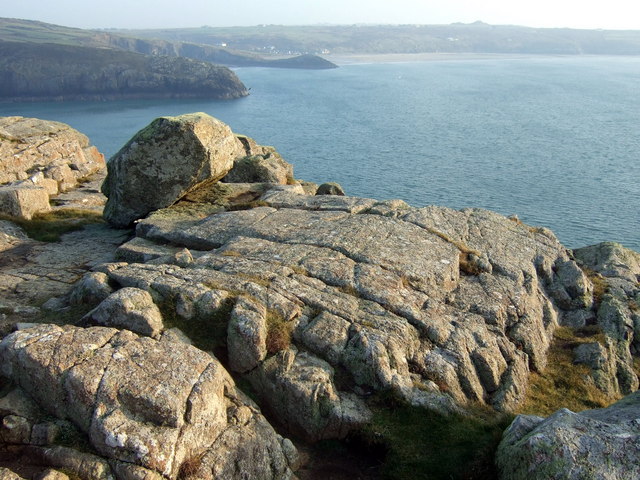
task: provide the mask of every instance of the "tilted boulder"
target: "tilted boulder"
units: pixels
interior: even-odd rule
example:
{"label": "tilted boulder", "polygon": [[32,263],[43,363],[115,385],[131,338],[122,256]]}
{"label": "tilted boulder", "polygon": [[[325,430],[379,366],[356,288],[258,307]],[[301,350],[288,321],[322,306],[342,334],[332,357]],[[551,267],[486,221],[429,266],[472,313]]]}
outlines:
{"label": "tilted boulder", "polygon": [[235,159],[246,155],[245,147],[228,126],[203,112],[172,117],[160,117],[137,133],[108,163],[108,174],[101,191],[108,197],[103,216],[114,226],[125,227],[153,211],[173,204],[191,190],[204,184],[220,180],[232,167]]}
{"label": "tilted boulder", "polygon": [[[50,415],[71,422],[88,437],[90,447],[108,463],[116,478],[177,478],[186,467],[204,472],[199,478],[228,478],[215,475],[220,468],[233,471],[234,466],[245,465],[252,478],[285,479],[292,475],[288,462],[296,455],[289,444],[272,429],[252,402],[237,390],[232,379],[215,358],[185,343],[161,342],[129,332],[102,327],[82,328],[42,325],[6,336],[0,344],[0,372],[29,395]],[[247,456],[247,445],[252,453]]]}
{"label": "tilted boulder", "polygon": [[504,434],[497,453],[496,461],[502,480],[536,480],[559,479],[574,480],[585,479],[614,480],[640,478],[640,422],[640,392],[636,392],[607,408],[575,413],[563,408],[546,419],[527,415],[518,416]]}

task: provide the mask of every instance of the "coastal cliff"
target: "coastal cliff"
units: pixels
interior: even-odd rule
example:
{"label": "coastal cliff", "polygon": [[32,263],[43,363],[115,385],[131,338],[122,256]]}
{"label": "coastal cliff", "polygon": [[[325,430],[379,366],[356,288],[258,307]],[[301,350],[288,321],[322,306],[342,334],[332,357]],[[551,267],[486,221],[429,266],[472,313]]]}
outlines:
{"label": "coastal cliff", "polygon": [[151,56],[108,49],[52,44],[40,44],[17,42],[0,42],[0,101],[87,100],[99,100],[123,98],[203,98],[232,99],[248,95],[248,91],[235,74],[227,68],[200,61],[177,57]]}
{"label": "coastal cliff", "polygon": [[[60,263],[55,267],[31,253],[25,263],[0,265],[3,293],[17,302],[4,311],[0,405],[0,462],[19,459],[69,471],[82,478],[294,478],[313,478],[313,459],[303,453],[320,441],[346,439],[382,451],[386,462],[361,478],[496,478],[492,455],[497,443],[477,443],[462,453],[447,432],[431,443],[423,443],[431,430],[463,428],[469,438],[501,425],[515,413],[546,415],[561,407],[580,408],[604,407],[629,394],[610,414],[614,418],[637,415],[640,289],[640,255],[613,243],[570,251],[550,232],[482,209],[414,208],[405,203],[344,196],[336,184],[321,186],[299,181],[274,148],[261,146],[203,113],[159,118],[135,135],[107,164],[105,221],[94,233],[76,232],[51,249]],[[528,433],[544,431],[541,416],[516,417],[499,450],[498,467],[504,480],[528,470],[531,479],[543,479],[551,470],[536,467],[539,456]],[[612,424],[606,410],[576,418],[561,411],[545,423],[557,427],[564,418],[578,426],[572,437],[614,445],[619,438],[638,438],[634,425],[618,425],[608,438],[592,420]],[[555,478],[572,478],[571,471],[605,471],[607,448],[585,459],[577,453],[554,470]],[[43,249],[9,223],[3,224],[5,259],[16,259],[29,249]],[[423,460],[435,452],[452,460],[445,475]],[[633,472],[633,455],[615,457],[617,471]],[[564,444],[563,436],[542,432],[547,446]],[[559,393],[557,403],[543,405],[539,399]],[[73,235],[75,255],[61,253]],[[48,286],[57,267],[59,283]],[[94,236],[95,247],[81,250]],[[416,426],[423,431],[414,437],[409,432]],[[402,453],[415,446],[421,454]],[[414,425],[403,423],[408,414]]]}

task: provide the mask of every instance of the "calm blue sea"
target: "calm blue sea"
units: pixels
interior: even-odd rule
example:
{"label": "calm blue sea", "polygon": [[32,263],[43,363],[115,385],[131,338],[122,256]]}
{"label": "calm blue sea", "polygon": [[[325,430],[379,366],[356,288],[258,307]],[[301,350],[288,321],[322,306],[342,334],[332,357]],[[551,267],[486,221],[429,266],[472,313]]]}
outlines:
{"label": "calm blue sea", "polygon": [[234,131],[251,136],[260,143],[272,145],[295,167],[295,177],[317,182],[338,181],[349,194],[383,199],[400,198],[415,206],[434,204],[456,208],[480,207],[518,216],[526,223],[550,227],[567,247],[578,247],[612,239],[640,252],[640,58],[584,57],[528,57],[385,64],[347,65],[335,70],[315,71],[244,68],[236,71],[251,91],[250,97],[232,101],[173,100],[72,103],[0,104],[0,115],[33,116],[65,122],[87,134],[107,157],[115,153],[133,134],[156,117],[203,110],[229,124]]}

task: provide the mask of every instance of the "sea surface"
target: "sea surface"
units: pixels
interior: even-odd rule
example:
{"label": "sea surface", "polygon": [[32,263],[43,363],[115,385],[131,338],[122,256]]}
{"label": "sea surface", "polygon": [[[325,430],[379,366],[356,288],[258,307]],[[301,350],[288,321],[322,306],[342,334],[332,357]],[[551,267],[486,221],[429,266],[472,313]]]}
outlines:
{"label": "sea surface", "polygon": [[0,104],[0,114],[38,117],[65,122],[83,132],[109,158],[137,131],[159,116],[204,111],[229,124],[235,132],[246,134],[262,144],[275,146],[285,159],[294,165],[296,178],[319,182],[338,181],[349,194],[380,199],[400,198],[417,207],[432,204],[455,208],[480,207],[508,215],[515,214],[527,224],[550,227],[567,247],[573,248],[610,240],[640,251],[640,57],[524,57],[520,58],[489,58],[403,63],[348,64],[334,70],[316,71],[252,68],[237,69],[237,73],[251,91],[250,97],[231,101],[165,100],[16,104]]}

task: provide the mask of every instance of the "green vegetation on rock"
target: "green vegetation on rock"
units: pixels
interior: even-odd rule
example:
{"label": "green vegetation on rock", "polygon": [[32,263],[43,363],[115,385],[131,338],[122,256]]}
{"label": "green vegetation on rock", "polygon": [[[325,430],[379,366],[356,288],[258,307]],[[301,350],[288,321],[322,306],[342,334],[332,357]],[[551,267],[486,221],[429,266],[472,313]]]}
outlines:
{"label": "green vegetation on rock", "polygon": [[57,242],[63,234],[83,229],[87,225],[104,223],[101,213],[91,210],[74,209],[59,209],[44,213],[35,214],[31,220],[22,219],[0,214],[0,220],[8,220],[20,226],[32,239],[45,242]]}
{"label": "green vegetation on rock", "polygon": [[372,422],[361,430],[359,439],[374,450],[386,452],[382,471],[385,479],[394,480],[424,479],[437,480],[484,480],[495,479],[497,475],[493,461],[495,452],[504,430],[514,418],[509,415],[498,415],[488,409],[478,409],[468,416],[458,414],[446,416],[421,408],[410,406],[389,394],[378,394],[369,404],[374,414]]}

